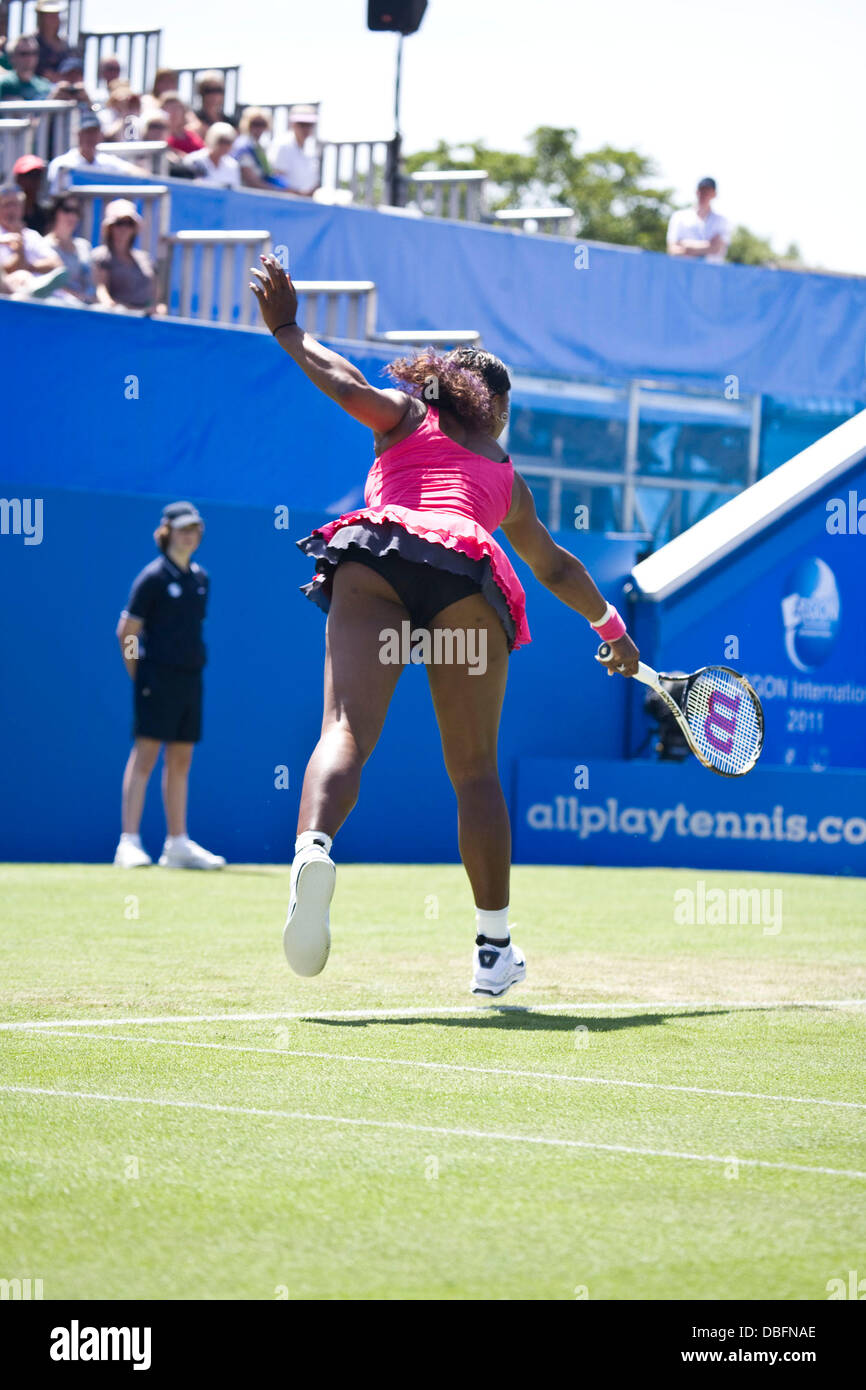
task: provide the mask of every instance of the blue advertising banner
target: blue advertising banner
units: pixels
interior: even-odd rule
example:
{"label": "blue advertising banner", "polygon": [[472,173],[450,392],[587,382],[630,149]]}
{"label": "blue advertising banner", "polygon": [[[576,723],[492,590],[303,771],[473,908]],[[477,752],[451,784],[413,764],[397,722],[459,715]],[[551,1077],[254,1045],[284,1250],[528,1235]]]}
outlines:
{"label": "blue advertising banner", "polygon": [[[821,772],[828,768],[866,768],[866,612],[862,599],[866,557],[866,471],[860,469],[761,535],[682,592],[657,604],[639,603],[635,625],[638,642],[655,668],[663,672],[690,671],[714,662],[729,665],[746,675],[761,698],[765,717],[764,763]],[[646,726],[638,720],[636,734]]]}
{"label": "blue advertising banner", "polygon": [[522,863],[689,867],[851,875],[866,875],[866,773],[854,771],[820,774],[767,766],[736,780],[716,776],[693,761],[680,765],[596,760],[581,762],[578,752],[571,759],[521,758],[518,762],[514,825],[514,859]]}

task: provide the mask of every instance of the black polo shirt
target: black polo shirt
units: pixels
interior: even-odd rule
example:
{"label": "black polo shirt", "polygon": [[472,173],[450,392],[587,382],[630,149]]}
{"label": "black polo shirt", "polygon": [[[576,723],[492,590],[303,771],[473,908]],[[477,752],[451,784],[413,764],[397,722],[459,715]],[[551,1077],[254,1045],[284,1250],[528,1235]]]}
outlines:
{"label": "black polo shirt", "polygon": [[162,555],[142,570],[133,583],[125,611],[128,616],[140,619],[144,624],[140,638],[140,657],[156,663],[191,670],[200,670],[206,662],[206,650],[202,636],[209,586],[209,575],[193,561],[188,571],[180,570],[166,555]]}

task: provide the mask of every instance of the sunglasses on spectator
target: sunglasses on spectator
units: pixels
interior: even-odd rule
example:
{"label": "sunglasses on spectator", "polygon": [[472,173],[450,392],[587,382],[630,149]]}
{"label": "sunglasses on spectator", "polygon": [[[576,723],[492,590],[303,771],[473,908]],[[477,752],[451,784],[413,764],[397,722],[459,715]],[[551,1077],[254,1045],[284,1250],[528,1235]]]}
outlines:
{"label": "sunglasses on spectator", "polygon": [[121,218],[114,221],[111,225],[115,226],[130,227],[135,227],[138,225],[133,218]]}
{"label": "sunglasses on spectator", "polygon": [[211,86],[212,87],[205,87],[201,89],[201,96],[223,94],[225,90],[224,87]]}
{"label": "sunglasses on spectator", "polygon": [[58,211],[66,213],[73,214],[77,216],[81,216],[81,206],[70,204],[61,204]]}

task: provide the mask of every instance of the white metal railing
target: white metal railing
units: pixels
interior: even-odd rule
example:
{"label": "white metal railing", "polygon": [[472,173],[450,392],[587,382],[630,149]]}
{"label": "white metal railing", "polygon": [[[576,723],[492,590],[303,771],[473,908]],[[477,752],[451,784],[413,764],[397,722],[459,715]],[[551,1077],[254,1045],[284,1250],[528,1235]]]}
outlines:
{"label": "white metal railing", "polygon": [[294,281],[299,298],[298,309],[298,322],[307,332],[325,337],[361,340],[372,337],[375,332],[376,316],[376,287],[374,281]]}
{"label": "white metal railing", "polygon": [[32,152],[47,161],[59,154],[67,152],[73,145],[73,123],[77,108],[75,102],[47,100],[43,101],[0,101],[0,119],[27,119],[33,124],[33,137]]}
{"label": "white metal railing", "polygon": [[150,91],[159,65],[162,31],[158,29],[141,30],[81,31],[79,45],[83,52],[85,87],[90,91],[98,84],[98,65],[102,58],[115,53],[120,60],[122,71],[134,90],[140,94]]}
{"label": "white metal railing", "polygon": [[[167,159],[168,144],[164,141],[124,141],[100,142],[96,147],[100,153],[111,154],[140,166],[147,166],[152,177],[163,178],[168,176]],[[143,167],[142,172],[148,172]]]}
{"label": "white metal railing", "polygon": [[20,156],[31,152],[33,129],[31,122],[25,119],[0,119],[0,180],[7,180],[11,178],[13,165]]}
{"label": "white metal railing", "polygon": [[565,236],[572,230],[575,214],[573,209],[561,207],[549,207],[536,209],[522,208],[501,210],[493,214],[493,221],[510,226],[517,226],[523,231],[529,233],[557,233]]}
{"label": "white metal railing", "polygon": [[378,310],[376,284],[372,281],[294,281],[298,297],[298,321],[305,330],[324,338],[375,342],[391,344],[453,346],[479,343],[481,334],[473,330],[395,330],[381,331],[377,330]]}
{"label": "white metal railing", "polygon": [[176,253],[180,253],[179,280],[180,289],[178,311],[181,317],[207,322],[252,325],[257,312],[256,300],[248,288],[250,261],[270,248],[270,233],[263,230],[210,231],[179,231],[167,237],[166,279],[170,287],[174,274]]}
{"label": "white metal railing", "polygon": [[322,188],[329,189],[348,188],[353,202],[372,207],[386,200],[387,192],[385,182],[390,142],[385,140],[372,141],[325,141],[317,143],[320,171],[319,181]]}
{"label": "white metal railing", "polygon": [[[8,37],[9,43],[23,33],[32,33],[36,31],[35,0],[8,0]],[[70,45],[74,47],[78,42],[81,20],[82,0],[67,0],[66,24],[62,27]]]}
{"label": "white metal railing", "polygon": [[481,221],[484,193],[488,173],[482,170],[441,170],[437,171],[421,171],[409,175],[409,185],[423,211],[435,216],[468,221]]}
{"label": "white metal railing", "polygon": [[101,241],[101,223],[104,206],[114,198],[122,197],[136,203],[142,217],[142,225],[138,240],[139,246],[148,253],[157,268],[165,260],[165,246],[168,233],[170,212],[169,189],[166,185],[152,184],[143,185],[71,184],[68,192],[88,205],[87,214],[82,220],[82,232],[95,245]]}

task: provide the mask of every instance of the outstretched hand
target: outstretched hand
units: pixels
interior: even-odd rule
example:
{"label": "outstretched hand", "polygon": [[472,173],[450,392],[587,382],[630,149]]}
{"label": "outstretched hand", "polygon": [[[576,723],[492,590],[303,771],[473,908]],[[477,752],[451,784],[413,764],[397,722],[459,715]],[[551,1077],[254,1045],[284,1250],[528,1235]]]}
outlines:
{"label": "outstretched hand", "polygon": [[263,270],[251,269],[256,281],[249,284],[256,296],[263,321],[270,332],[286,324],[293,324],[296,319],[298,303],[297,294],[290,278],[273,256],[260,256]]}

